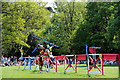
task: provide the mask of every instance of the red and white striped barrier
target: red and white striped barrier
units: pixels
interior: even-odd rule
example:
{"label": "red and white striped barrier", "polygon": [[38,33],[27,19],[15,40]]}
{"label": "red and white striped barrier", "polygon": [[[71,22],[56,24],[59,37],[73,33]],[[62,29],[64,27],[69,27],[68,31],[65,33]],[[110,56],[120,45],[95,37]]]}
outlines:
{"label": "red and white striped barrier", "polygon": [[[54,68],[57,73],[57,60],[64,60],[64,62],[65,68],[64,73],[67,71],[68,71],[70,70],[67,70],[69,67],[70,66],[74,69],[71,71],[71,69],[70,72],[78,72],[77,71],[77,60],[86,60],[87,62],[88,75],[90,73],[98,73],[104,75],[103,66],[103,60],[116,60],[116,58],[118,58],[119,68],[119,77],[120,75],[120,55],[118,54],[82,54],[84,55],[80,54],[82,55],[69,55],[55,56],[56,62],[56,66],[53,65]],[[95,65],[96,67],[99,71],[100,72],[94,72],[90,71],[92,70]],[[101,65],[101,67],[97,67],[99,66],[96,64],[98,60],[102,63],[100,63]],[[97,56],[95,55],[99,55],[100,56],[96,59],[94,59],[90,56]],[[75,62],[75,67],[71,64],[74,60]],[[89,61],[91,60],[92,64],[91,69],[90,66]],[[72,57],[72,58],[71,62],[68,57]],[[69,64],[68,65],[65,63],[69,62]],[[51,62],[52,64],[52,61]]]}
{"label": "red and white striped barrier", "polygon": [[[88,54],[88,62],[87,60],[88,68],[88,74],[91,73],[99,73],[103,75],[103,61],[102,54]],[[92,70],[95,65],[96,67],[99,71],[100,72],[94,72],[90,71]],[[101,68],[97,66],[99,65],[96,64],[99,59],[101,62]],[[98,55],[100,56],[96,59],[91,58],[91,56],[95,56]],[[91,59],[92,64],[91,68],[89,63]]]}

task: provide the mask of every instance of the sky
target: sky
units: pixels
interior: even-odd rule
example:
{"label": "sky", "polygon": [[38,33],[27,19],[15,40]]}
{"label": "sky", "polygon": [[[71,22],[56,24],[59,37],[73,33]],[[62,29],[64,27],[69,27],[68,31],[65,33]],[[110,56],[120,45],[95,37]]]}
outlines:
{"label": "sky", "polygon": [[42,0],[43,2],[47,2],[49,3],[44,6],[47,7],[51,7],[54,12],[55,12],[55,9],[53,8],[57,8],[57,7],[54,2],[54,0]]}
{"label": "sky", "polygon": [[42,1],[47,2],[51,3],[49,2],[54,2],[54,0],[42,0]]}

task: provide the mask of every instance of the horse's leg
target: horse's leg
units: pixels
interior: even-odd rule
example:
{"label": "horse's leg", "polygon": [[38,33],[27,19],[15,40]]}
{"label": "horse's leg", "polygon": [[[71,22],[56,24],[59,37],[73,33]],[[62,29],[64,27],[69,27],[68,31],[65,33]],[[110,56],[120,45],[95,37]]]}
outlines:
{"label": "horse's leg", "polygon": [[47,71],[46,61],[44,59],[43,65],[46,69]]}
{"label": "horse's leg", "polygon": [[49,65],[48,61],[46,59],[46,71],[48,74]]}
{"label": "horse's leg", "polygon": [[47,71],[47,64],[46,66],[46,73]]}
{"label": "horse's leg", "polygon": [[46,73],[47,72],[47,68],[46,61],[44,62],[45,64],[44,65],[46,69]]}
{"label": "horse's leg", "polygon": [[49,59],[47,62],[48,67],[48,71],[50,71],[49,64]]}
{"label": "horse's leg", "polygon": [[50,61],[48,65],[50,66],[48,67],[49,69],[50,72],[51,65]]}
{"label": "horse's leg", "polygon": [[39,63],[39,68],[41,74],[41,67]]}
{"label": "horse's leg", "polygon": [[41,74],[41,70],[42,66],[43,65],[39,64],[39,69]]}

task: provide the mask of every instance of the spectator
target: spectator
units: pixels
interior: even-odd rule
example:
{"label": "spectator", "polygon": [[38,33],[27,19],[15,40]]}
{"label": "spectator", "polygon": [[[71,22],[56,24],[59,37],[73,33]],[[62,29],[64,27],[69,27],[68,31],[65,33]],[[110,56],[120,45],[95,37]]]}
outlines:
{"label": "spectator", "polygon": [[2,67],[4,63],[4,57],[2,56],[1,63]]}
{"label": "spectator", "polygon": [[8,58],[6,56],[4,59],[5,63],[8,62]]}
{"label": "spectator", "polygon": [[86,61],[84,61],[84,64],[86,64]]}
{"label": "spectator", "polygon": [[108,61],[104,60],[103,64],[107,64],[107,62]]}
{"label": "spectator", "polygon": [[113,61],[110,61],[109,64],[113,64]]}
{"label": "spectator", "polygon": [[10,64],[10,56],[8,59],[8,64]]}
{"label": "spectator", "polygon": [[0,66],[2,66],[1,62],[0,61]]}
{"label": "spectator", "polygon": [[15,66],[16,66],[17,62],[17,59],[14,55],[13,61]]}
{"label": "spectator", "polygon": [[117,65],[117,62],[115,61],[112,63],[115,65]]}
{"label": "spectator", "polygon": [[9,66],[8,62],[8,58],[6,56],[4,59],[5,62],[5,66]]}
{"label": "spectator", "polygon": [[15,66],[19,66],[19,61],[18,61]]}
{"label": "spectator", "polygon": [[13,56],[11,56],[10,61],[10,65],[13,66]]}

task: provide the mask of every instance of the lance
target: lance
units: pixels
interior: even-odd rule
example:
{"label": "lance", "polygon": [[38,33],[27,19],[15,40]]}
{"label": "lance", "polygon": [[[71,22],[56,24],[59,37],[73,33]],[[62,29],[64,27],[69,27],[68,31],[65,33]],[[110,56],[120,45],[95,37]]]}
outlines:
{"label": "lance", "polygon": [[[40,44],[38,44],[39,46],[48,38],[46,37],[50,37],[49,36],[60,24],[60,23],[50,32]],[[33,53],[37,48],[37,47],[31,52]]]}

